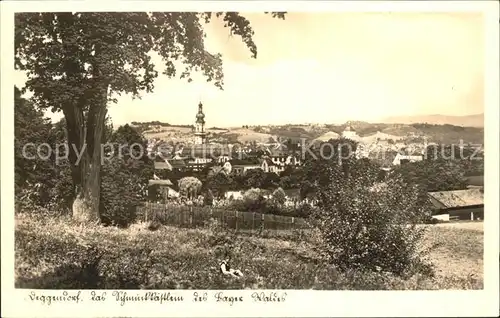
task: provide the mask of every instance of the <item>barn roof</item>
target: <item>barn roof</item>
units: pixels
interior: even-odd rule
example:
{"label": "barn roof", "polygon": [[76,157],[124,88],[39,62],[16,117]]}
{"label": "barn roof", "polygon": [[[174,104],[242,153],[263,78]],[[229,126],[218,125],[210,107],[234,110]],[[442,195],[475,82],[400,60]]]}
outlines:
{"label": "barn roof", "polygon": [[444,191],[436,192],[430,192],[428,193],[431,198],[435,200],[442,205],[441,208],[450,208],[463,207],[477,205],[484,205],[484,196],[482,188],[473,188],[465,190]]}

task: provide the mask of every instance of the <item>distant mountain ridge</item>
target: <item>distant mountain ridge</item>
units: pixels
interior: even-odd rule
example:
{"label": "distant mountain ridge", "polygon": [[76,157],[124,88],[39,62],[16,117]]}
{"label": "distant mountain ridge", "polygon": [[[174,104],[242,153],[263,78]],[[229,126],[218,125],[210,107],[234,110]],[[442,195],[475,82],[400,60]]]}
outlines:
{"label": "distant mountain ridge", "polygon": [[424,123],[440,125],[448,124],[450,125],[468,127],[484,127],[484,113],[479,114],[460,116],[452,116],[436,114],[432,115],[403,116],[399,116],[389,117],[382,119],[379,122],[390,124],[405,124]]}

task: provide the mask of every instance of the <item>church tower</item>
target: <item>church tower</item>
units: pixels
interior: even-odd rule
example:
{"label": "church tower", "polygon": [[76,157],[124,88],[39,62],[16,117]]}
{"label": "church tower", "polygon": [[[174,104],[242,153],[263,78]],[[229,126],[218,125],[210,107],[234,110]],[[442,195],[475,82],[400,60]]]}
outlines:
{"label": "church tower", "polygon": [[205,122],[204,117],[205,119],[205,116],[203,112],[203,106],[201,102],[200,102],[198,106],[198,113],[196,114],[195,131],[194,133],[195,137],[195,144],[204,144],[206,140],[206,133],[204,129]]}

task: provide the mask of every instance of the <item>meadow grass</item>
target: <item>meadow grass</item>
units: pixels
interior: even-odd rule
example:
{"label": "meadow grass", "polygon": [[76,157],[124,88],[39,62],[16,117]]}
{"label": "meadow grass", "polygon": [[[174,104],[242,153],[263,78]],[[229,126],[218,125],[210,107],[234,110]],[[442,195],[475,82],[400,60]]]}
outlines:
{"label": "meadow grass", "polygon": [[[214,227],[191,229],[163,226],[151,232],[144,223],[135,224],[126,229],[96,225],[81,226],[64,217],[48,218],[20,214],[16,216],[15,243],[15,271],[17,288],[34,288],[57,289],[64,288],[127,289],[308,289],[353,290],[408,289],[418,290],[441,289],[483,289],[483,230],[436,226],[429,226],[425,241],[430,247],[435,245],[430,254],[430,261],[435,264],[437,274],[433,277],[415,276],[404,280],[391,274],[356,271],[341,272],[326,264],[321,256],[319,235],[315,231],[288,233],[263,233],[263,237],[246,233],[242,235],[221,233]],[[220,261],[230,256],[232,265],[243,272],[244,277],[240,279],[222,276],[218,270]]]}

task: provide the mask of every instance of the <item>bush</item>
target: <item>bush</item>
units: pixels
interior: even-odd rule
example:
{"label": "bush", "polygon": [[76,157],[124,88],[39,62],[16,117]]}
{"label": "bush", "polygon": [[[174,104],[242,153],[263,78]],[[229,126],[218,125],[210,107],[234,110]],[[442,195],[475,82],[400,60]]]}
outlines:
{"label": "bush", "polygon": [[282,188],[278,188],[273,192],[272,197],[278,204],[284,204],[286,200],[286,195],[283,189]]}
{"label": "bush", "polygon": [[205,205],[212,206],[214,201],[214,197],[211,190],[209,188],[204,195],[204,200],[203,205]]}
{"label": "bush", "polygon": [[248,190],[243,194],[242,205],[243,211],[249,211],[256,212],[260,210],[264,207],[265,203],[265,199],[261,190],[257,188],[252,188]]}
{"label": "bush", "polygon": [[179,192],[181,196],[191,199],[197,198],[197,197],[201,190],[202,186],[202,182],[198,179],[195,177],[189,176],[181,178],[178,182]]}
{"label": "bush", "polygon": [[348,177],[334,182],[328,187],[321,189],[320,196],[323,201],[321,208],[316,214],[325,244],[325,249],[332,263],[342,270],[359,269],[374,271],[391,272],[397,275],[404,275],[429,270],[429,266],[424,264],[419,244],[424,233],[423,227],[417,227],[426,213],[426,206],[424,198],[416,188],[403,183],[397,179],[391,179],[381,186],[377,187],[369,187],[366,181]]}
{"label": "bush", "polygon": [[53,182],[53,186],[50,191],[51,199],[48,205],[51,209],[55,210],[59,210],[64,213],[71,214],[73,201],[74,199],[73,183],[71,175],[71,168],[70,164],[68,160],[64,160],[58,163],[60,164],[55,168],[55,177]]}
{"label": "bush", "polygon": [[294,216],[297,217],[304,218],[308,218],[313,214],[316,209],[308,203],[303,202],[305,203],[300,203],[295,210]]}
{"label": "bush", "polygon": [[265,201],[260,211],[259,212],[267,214],[282,215],[287,215],[289,211],[286,211],[286,207],[283,206],[280,202],[273,198],[270,198]]}
{"label": "bush", "polygon": [[429,215],[427,216],[423,219],[422,223],[427,224],[436,224],[440,223],[440,220],[437,219],[432,217],[433,216]]}

